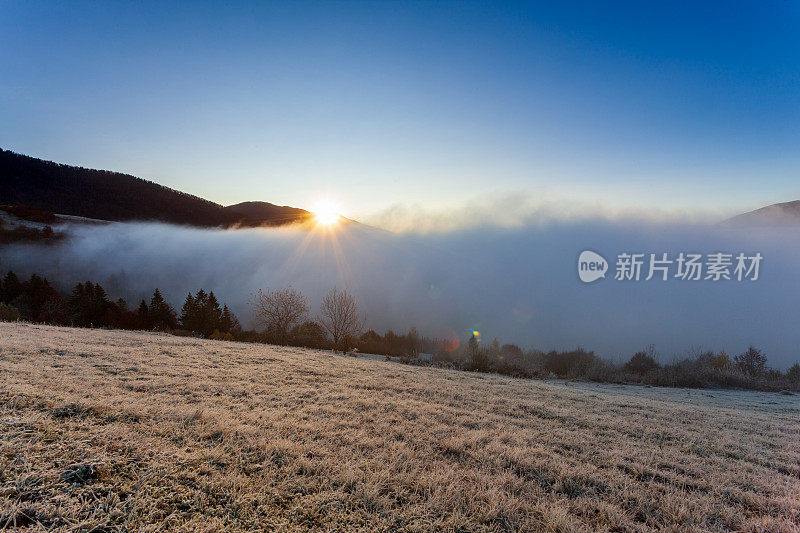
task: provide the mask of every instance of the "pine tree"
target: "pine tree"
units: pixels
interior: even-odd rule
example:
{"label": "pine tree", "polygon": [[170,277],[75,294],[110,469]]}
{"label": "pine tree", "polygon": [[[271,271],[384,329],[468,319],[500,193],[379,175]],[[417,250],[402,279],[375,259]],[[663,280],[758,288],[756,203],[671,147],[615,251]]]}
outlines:
{"label": "pine tree", "polygon": [[156,288],[152,297],[147,311],[150,324],[153,329],[162,330],[174,329],[177,325],[176,314],[173,308],[165,301],[158,288]]}
{"label": "pine tree", "polygon": [[10,303],[22,293],[22,286],[18,278],[14,272],[9,270],[6,275],[0,283],[0,301],[6,303]]}
{"label": "pine tree", "polygon": [[85,283],[78,283],[74,288],[72,294],[67,302],[67,310],[70,321],[75,325],[83,327],[97,327],[106,325],[110,325],[108,312],[112,309],[113,305],[108,299],[106,292],[99,284],[94,284],[87,280]]}
{"label": "pine tree", "polygon": [[238,319],[234,313],[229,311],[230,321],[229,333],[238,333],[242,331],[241,325]]}
{"label": "pine tree", "polygon": [[195,304],[196,304],[198,308],[202,308],[206,303],[208,296],[206,292],[202,289],[200,289],[197,293],[195,297]]}
{"label": "pine tree", "polygon": [[61,323],[65,322],[64,304],[60,294],[50,285],[47,279],[34,274],[29,280],[22,284],[23,293],[22,295],[26,301],[27,311],[30,319],[36,322],[53,323]]}
{"label": "pine tree", "polygon": [[88,301],[84,284],[79,282],[73,289],[72,293],[67,302],[68,315],[72,324],[76,326],[83,326],[87,324],[86,313],[88,306]]}
{"label": "pine tree", "polygon": [[92,325],[96,327],[100,326],[107,325],[106,314],[111,306],[111,303],[108,298],[106,292],[98,282],[93,288],[90,295],[90,307],[91,321]]}
{"label": "pine tree", "polygon": [[221,318],[220,316],[219,330],[224,333],[230,332],[231,326],[231,315],[227,305],[224,305],[222,311]]}
{"label": "pine tree", "polygon": [[203,326],[202,333],[207,336],[212,334],[214,330],[220,329],[221,311],[219,303],[212,290],[208,295],[208,297],[202,308]]}
{"label": "pine tree", "polygon": [[190,292],[187,296],[182,308],[180,318],[181,327],[190,331],[197,331],[197,308],[195,299]]}
{"label": "pine tree", "polygon": [[226,304],[223,308],[220,320],[220,331],[224,333],[235,333],[240,331],[241,327],[238,320],[234,314],[230,311]]}
{"label": "pine tree", "polygon": [[145,329],[152,329],[152,324],[149,317],[149,310],[146,301],[142,299],[137,310],[141,326]]}

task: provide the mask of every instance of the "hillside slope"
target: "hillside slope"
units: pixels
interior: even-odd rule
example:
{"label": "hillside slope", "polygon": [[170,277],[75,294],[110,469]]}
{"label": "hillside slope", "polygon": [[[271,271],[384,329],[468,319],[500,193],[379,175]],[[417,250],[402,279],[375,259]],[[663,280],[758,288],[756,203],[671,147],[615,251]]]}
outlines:
{"label": "hillside slope", "polygon": [[280,206],[266,202],[256,201],[250,201],[228,206],[224,208],[226,212],[234,214],[236,216],[243,217],[255,223],[267,225],[278,225],[290,223],[307,221],[312,217],[311,213],[305,210],[288,206]]}
{"label": "hillside slope", "polygon": [[0,149],[0,205],[25,205],[55,213],[111,221],[157,221],[203,227],[224,227],[236,225],[256,226],[261,225],[280,225],[309,219],[311,215],[304,210],[278,206],[264,202],[250,202],[226,208],[213,202],[130,175],[111,171],[89,169],[50,162]]}
{"label": "hillside slope", "polygon": [[737,226],[800,226],[800,200],[774,204],[732,217],[724,223]]}
{"label": "hillside slope", "polygon": [[733,391],[694,391],[544,382],[418,367],[302,349],[212,341],[153,334],[0,323],[0,523],[37,524],[46,528],[124,530],[205,530],[514,531],[797,530],[800,513],[800,434],[796,397]]}

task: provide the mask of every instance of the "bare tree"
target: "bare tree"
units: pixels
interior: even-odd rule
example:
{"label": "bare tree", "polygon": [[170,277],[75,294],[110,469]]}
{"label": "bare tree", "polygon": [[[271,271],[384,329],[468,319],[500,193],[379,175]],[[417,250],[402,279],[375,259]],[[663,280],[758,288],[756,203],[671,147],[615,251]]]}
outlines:
{"label": "bare tree", "polygon": [[256,321],[264,327],[266,331],[282,344],[286,342],[289,331],[305,317],[309,310],[306,297],[301,292],[290,287],[282,290],[269,290],[265,292],[260,289],[251,298],[250,304],[253,308]]}
{"label": "bare tree", "polygon": [[360,316],[358,304],[354,296],[347,289],[340,291],[335,287],[324,297],[321,304],[319,321],[332,338],[336,348],[345,351],[348,337],[355,337],[360,333],[364,323],[364,318]]}

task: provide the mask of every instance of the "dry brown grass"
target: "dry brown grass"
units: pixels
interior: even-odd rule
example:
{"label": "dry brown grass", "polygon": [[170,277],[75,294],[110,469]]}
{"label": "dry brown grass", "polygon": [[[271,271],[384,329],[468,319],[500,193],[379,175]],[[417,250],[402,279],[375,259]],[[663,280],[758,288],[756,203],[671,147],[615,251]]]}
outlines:
{"label": "dry brown grass", "polygon": [[302,349],[192,339],[142,333],[72,329],[21,324],[0,324],[0,525],[73,530],[250,530],[259,529],[512,531],[525,530],[571,531],[728,530],[790,531],[800,529],[800,406],[796,397],[754,392],[689,391],[544,382],[418,367]]}

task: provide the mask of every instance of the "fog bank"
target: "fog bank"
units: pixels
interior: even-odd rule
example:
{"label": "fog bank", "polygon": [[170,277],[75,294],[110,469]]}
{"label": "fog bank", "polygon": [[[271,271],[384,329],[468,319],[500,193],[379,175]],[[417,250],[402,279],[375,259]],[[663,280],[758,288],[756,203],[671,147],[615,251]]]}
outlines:
{"label": "fog bank", "polygon": [[[613,220],[599,217],[569,222],[540,220],[511,227],[481,227],[424,234],[397,234],[358,225],[337,228],[333,231],[288,229],[206,230],[147,223],[116,223],[104,225],[67,225],[69,237],[56,246],[14,245],[0,250],[0,269],[42,273],[67,293],[78,280],[99,281],[114,298],[121,296],[134,303],[158,287],[178,312],[188,291],[212,290],[236,312],[245,327],[251,326],[248,296],[258,288],[292,285],[308,295],[313,312],[329,287],[346,285],[359,296],[367,315],[367,326],[379,330],[405,331],[413,325],[426,335],[466,339],[473,328],[481,331],[485,343],[493,338],[546,350],[581,346],[618,361],[652,343],[665,363],[695,347],[739,353],[752,343],[766,352],[773,366],[785,367],[799,359],[800,333],[799,283],[796,271],[800,261],[800,233],[793,229],[753,229],[654,222],[638,219]],[[759,252],[764,256],[758,281],[614,281],[614,263],[619,252],[676,254],[680,252]],[[606,277],[588,285],[577,276],[577,256],[586,248],[601,253],[611,264]]]}

